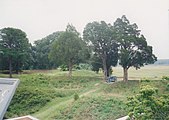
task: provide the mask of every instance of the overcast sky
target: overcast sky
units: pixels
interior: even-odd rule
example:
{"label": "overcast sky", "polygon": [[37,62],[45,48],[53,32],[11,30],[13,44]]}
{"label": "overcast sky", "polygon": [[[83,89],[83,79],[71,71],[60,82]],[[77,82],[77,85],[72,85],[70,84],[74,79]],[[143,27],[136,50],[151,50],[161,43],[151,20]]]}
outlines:
{"label": "overcast sky", "polygon": [[82,34],[83,29],[87,23],[95,21],[99,21],[103,20],[109,23],[113,23],[119,17],[125,14],[131,23],[136,23],[144,36],[147,38],[148,44],[152,46],[155,54],[158,58],[169,58],[169,0],[0,0],[0,28],[9,27],[13,27],[21,29],[26,33],[31,43],[36,40],[40,39],[56,31],[60,31],[65,30],[65,28],[68,23],[72,23],[76,27],[78,31]]}

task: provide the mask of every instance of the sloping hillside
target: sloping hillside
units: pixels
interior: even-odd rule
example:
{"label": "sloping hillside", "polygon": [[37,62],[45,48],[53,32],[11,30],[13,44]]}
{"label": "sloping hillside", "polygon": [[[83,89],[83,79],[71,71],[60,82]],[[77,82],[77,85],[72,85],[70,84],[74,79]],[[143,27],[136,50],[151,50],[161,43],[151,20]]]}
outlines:
{"label": "sloping hillside", "polygon": [[12,117],[27,115],[29,114],[42,120],[54,120],[52,119],[65,120],[70,119],[77,120],[81,119],[84,120],[88,119],[89,120],[113,120],[120,117],[124,116],[128,114],[128,109],[126,105],[127,97],[132,96],[137,94],[140,88],[140,86],[148,84],[155,87],[159,88],[159,93],[167,93],[165,88],[167,83],[165,81],[157,80],[144,80],[140,81],[136,80],[131,80],[127,83],[120,81],[114,83],[108,84],[102,80],[102,74],[97,74],[91,71],[78,70],[73,72],[73,78],[67,78],[67,72],[59,71],[45,71],[45,73],[42,71],[38,71],[38,73],[34,73],[28,74],[24,74],[20,76],[21,82],[13,99],[6,115],[7,118]]}

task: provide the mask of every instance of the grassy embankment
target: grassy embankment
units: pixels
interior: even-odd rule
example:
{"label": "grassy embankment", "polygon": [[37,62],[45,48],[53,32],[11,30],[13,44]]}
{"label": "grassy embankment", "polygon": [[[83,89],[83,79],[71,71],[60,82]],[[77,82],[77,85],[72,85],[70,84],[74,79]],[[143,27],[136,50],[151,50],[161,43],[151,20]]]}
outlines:
{"label": "grassy embankment", "polygon": [[[159,93],[167,93],[166,89],[166,81],[161,81],[161,76],[169,76],[169,67],[164,66],[162,67],[156,67],[148,66],[150,67],[145,67],[140,70],[136,71],[132,69],[128,72],[131,80],[127,83],[123,83],[122,81],[112,84],[108,84],[102,81],[102,74],[96,74],[91,71],[74,71],[72,79],[67,77],[67,72],[55,71],[44,71],[46,72],[38,71],[31,71],[30,70],[31,74],[26,74],[15,76],[20,78],[21,82],[13,99],[6,115],[8,117],[12,117],[25,115],[30,114],[42,120],[65,119],[72,119],[77,120],[81,119],[86,120],[95,120],[114,119],[118,118],[127,114],[127,108],[125,104],[128,96],[136,95],[142,85],[149,84],[155,87],[159,88]],[[118,76],[120,81],[122,74],[122,69],[117,67],[118,68],[114,68],[114,75]],[[74,94],[76,93],[81,97],[76,101],[74,101]],[[152,81],[141,80],[143,81],[137,81],[141,78],[148,78]],[[136,78],[137,80],[132,80]]]}

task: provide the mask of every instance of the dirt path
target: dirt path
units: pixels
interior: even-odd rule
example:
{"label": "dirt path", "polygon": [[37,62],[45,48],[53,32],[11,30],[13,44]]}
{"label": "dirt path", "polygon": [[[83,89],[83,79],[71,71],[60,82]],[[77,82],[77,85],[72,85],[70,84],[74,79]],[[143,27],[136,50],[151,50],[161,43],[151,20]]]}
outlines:
{"label": "dirt path", "polygon": [[80,95],[80,97],[86,96],[96,91],[97,89],[93,90],[91,90]]}
{"label": "dirt path", "polygon": [[[41,120],[48,120],[52,119],[53,116],[54,118],[57,109],[65,106],[66,105],[71,104],[74,100],[75,99],[71,98],[69,99],[68,99],[59,103],[54,101],[53,100],[52,106],[50,106],[46,109],[43,111],[41,111],[34,115],[33,116]],[[96,91],[98,89],[95,87],[99,85],[97,83],[94,88],[86,92],[81,94],[81,95],[78,96],[82,97],[87,96]]]}

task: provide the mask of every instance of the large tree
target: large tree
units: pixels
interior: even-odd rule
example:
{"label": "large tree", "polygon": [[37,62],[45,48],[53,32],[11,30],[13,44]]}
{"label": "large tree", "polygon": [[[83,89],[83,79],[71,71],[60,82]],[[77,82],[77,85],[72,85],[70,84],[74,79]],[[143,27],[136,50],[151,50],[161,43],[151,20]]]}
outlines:
{"label": "large tree", "polygon": [[111,66],[115,66],[117,64],[118,58],[118,51],[116,42],[114,38],[113,37],[113,33],[111,27],[112,27],[111,25],[106,23],[103,21],[99,22],[96,22],[88,23],[85,28],[83,32],[83,37],[84,39],[93,50],[94,54],[96,54],[96,56],[100,56],[98,57],[102,60],[102,64],[104,73],[104,80],[107,80],[107,78],[109,75],[109,70]]}
{"label": "large tree", "polygon": [[113,29],[115,34],[114,34],[117,41],[118,41],[119,47],[119,63],[123,68],[124,75],[123,76],[123,80],[126,81],[128,80],[128,70],[130,67],[134,67],[137,69],[138,69],[146,64],[150,64],[154,63],[157,59],[153,53],[152,46],[149,46],[146,41],[146,39],[140,32],[142,31],[140,31],[135,23],[134,24],[130,24],[129,20],[123,15],[122,17],[117,19],[114,23]]}
{"label": "large tree", "polygon": [[62,33],[59,37],[54,43],[50,52],[49,57],[51,60],[57,62],[59,64],[64,64],[68,66],[69,70],[69,76],[73,75],[72,74],[72,71],[73,65],[80,62],[82,56],[83,59],[82,51],[84,50],[84,43],[80,37],[74,26],[70,25],[68,25],[65,32]]}
{"label": "large tree", "polygon": [[10,77],[12,77],[12,68],[15,67],[11,65],[15,64],[16,70],[19,70],[20,66],[21,68],[23,64],[28,58],[27,59],[28,55],[29,45],[28,40],[26,36],[26,33],[19,29],[11,28],[4,28],[0,30],[0,37],[1,35],[0,44],[0,48],[3,54],[2,54],[4,59],[7,60],[8,65],[9,69]]}

